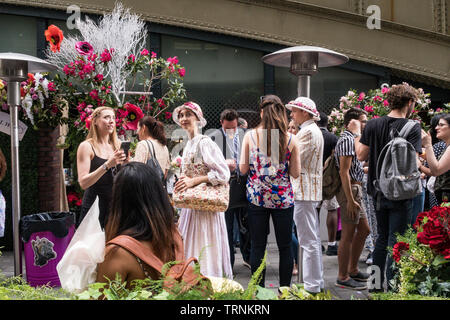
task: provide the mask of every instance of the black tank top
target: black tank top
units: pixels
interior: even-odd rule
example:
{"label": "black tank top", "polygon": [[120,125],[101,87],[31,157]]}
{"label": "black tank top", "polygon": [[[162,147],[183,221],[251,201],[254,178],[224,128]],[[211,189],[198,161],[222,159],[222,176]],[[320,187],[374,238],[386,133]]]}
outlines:
{"label": "black tank top", "polygon": [[[87,213],[94,202],[97,196],[99,197],[99,220],[102,228],[104,228],[106,224],[106,219],[108,215],[112,198],[112,190],[114,177],[112,171],[111,167],[97,182],[85,190],[83,197],[80,218],[78,219],[77,226],[81,223]],[[94,154],[94,156],[90,164],[90,173],[96,170],[108,160],[104,159],[97,156],[93,147],[91,143]]]}

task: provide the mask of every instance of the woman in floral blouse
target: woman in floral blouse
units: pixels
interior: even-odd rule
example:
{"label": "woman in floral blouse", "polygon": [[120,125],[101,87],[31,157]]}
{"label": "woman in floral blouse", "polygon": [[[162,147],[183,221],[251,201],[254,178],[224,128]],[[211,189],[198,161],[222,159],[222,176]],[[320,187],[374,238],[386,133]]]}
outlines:
{"label": "woman in floral blouse", "polygon": [[[267,244],[267,236],[269,232],[269,221],[272,216],[279,253],[279,264],[280,286],[290,286],[293,266],[293,258],[291,249],[294,199],[290,177],[297,178],[300,172],[300,160],[296,137],[287,131],[288,123],[287,116],[284,105],[276,95],[264,96],[260,104],[261,116],[261,124],[254,130],[249,131],[244,137],[241,158],[239,166],[242,174],[248,173],[247,190],[247,198],[249,202],[248,216],[251,239],[251,254],[250,261],[252,274],[256,271],[263,259]],[[260,285],[264,287],[265,275],[264,270]]]}

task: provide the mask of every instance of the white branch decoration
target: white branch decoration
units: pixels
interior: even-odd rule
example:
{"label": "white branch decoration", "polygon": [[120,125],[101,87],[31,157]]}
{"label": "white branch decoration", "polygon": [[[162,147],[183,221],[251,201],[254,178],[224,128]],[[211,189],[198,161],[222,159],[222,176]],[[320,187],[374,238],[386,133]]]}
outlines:
{"label": "white branch decoration", "polygon": [[132,54],[136,56],[145,48],[147,36],[147,32],[144,21],[137,14],[131,14],[129,9],[125,9],[121,3],[117,3],[111,14],[105,14],[97,25],[94,21],[87,17],[85,21],[79,21],[77,26],[82,36],[68,36],[63,39],[60,52],[53,52],[48,48],[46,51],[47,60],[62,70],[64,66],[78,59],[80,55],[75,48],[75,44],[80,41],[85,41],[90,43],[93,47],[95,52],[99,55],[106,49],[115,49],[111,56],[111,60],[105,67],[101,64],[96,65],[96,72],[103,74],[105,78],[109,77],[112,85],[112,91],[119,105],[123,105],[125,95],[120,96],[122,91],[126,91],[126,82],[132,71],[126,71],[128,57]]}

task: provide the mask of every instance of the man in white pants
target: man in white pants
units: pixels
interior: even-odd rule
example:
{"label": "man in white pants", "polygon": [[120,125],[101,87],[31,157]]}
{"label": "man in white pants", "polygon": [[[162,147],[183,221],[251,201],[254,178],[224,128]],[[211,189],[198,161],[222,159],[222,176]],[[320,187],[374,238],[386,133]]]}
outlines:
{"label": "man in white pants", "polygon": [[324,142],[322,133],[315,121],[321,120],[315,104],[312,100],[306,97],[299,97],[295,100],[290,102],[285,106],[291,111],[291,118],[300,126],[300,130],[297,135],[300,145],[301,175],[293,181],[295,205],[294,212],[294,220],[297,230],[299,244],[303,250],[303,261],[302,259],[304,288],[311,293],[319,293],[324,287],[322,256],[319,221],[316,209],[322,198],[323,146]]}

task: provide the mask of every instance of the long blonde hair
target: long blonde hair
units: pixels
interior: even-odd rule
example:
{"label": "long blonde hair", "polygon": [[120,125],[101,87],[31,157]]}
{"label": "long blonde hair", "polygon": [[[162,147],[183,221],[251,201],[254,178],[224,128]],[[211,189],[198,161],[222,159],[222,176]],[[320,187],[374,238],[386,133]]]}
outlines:
{"label": "long blonde hair", "polygon": [[[98,149],[99,135],[98,128],[95,124],[96,120],[98,119],[102,112],[102,111],[109,110],[113,112],[115,114],[114,110],[112,108],[108,107],[99,107],[95,109],[91,115],[91,122],[89,132],[85,140],[90,140],[96,149],[97,147]],[[110,144],[116,149],[120,148],[120,142],[117,135],[116,129],[114,129],[112,133],[109,135],[109,139],[108,143]]]}

